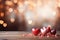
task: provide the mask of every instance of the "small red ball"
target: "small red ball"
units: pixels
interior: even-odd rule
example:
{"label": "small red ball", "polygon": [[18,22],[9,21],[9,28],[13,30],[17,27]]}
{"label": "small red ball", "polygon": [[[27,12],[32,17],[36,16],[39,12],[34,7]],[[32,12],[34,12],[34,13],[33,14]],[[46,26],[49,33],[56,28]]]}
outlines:
{"label": "small red ball", "polygon": [[51,29],[51,34],[54,35],[56,34],[56,30],[54,28],[52,31]]}

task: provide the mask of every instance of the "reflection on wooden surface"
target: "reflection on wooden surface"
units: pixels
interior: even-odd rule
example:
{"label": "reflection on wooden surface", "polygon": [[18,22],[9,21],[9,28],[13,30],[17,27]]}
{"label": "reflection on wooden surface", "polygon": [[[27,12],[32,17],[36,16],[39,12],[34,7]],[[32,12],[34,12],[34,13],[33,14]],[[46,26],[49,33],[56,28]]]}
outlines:
{"label": "reflection on wooden surface", "polygon": [[[11,31],[13,32],[0,32],[0,40],[60,40],[60,36],[56,37],[47,37],[49,38],[45,37],[41,37],[43,38],[36,36],[35,36],[30,32],[15,32]],[[59,34],[59,32],[56,33]]]}

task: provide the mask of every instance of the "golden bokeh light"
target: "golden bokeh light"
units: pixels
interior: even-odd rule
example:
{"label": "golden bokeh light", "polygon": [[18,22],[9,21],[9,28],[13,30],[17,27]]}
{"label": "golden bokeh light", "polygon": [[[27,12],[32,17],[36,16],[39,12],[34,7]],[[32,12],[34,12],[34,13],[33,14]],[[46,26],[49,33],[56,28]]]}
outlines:
{"label": "golden bokeh light", "polygon": [[58,7],[60,7],[60,1],[58,4]]}
{"label": "golden bokeh light", "polygon": [[25,9],[25,8],[23,4],[24,3],[18,2],[18,11],[21,13],[23,13]]}
{"label": "golden bokeh light", "polygon": [[29,4],[29,1],[25,0],[27,1],[24,1],[24,4],[27,5]]}
{"label": "golden bokeh light", "polygon": [[3,27],[7,27],[7,23],[3,23]]}
{"label": "golden bokeh light", "polygon": [[14,3],[17,3],[19,1],[17,0],[13,0]]}
{"label": "golden bokeh light", "polygon": [[5,22],[2,20],[0,20],[0,24],[3,24]]}
{"label": "golden bokeh light", "polygon": [[0,15],[2,16],[0,17],[4,17],[4,13],[2,11]]}
{"label": "golden bokeh light", "polygon": [[14,23],[15,21],[14,17],[13,19],[12,17],[10,20],[11,23]]}
{"label": "golden bokeh light", "polygon": [[13,9],[11,8],[9,8],[9,12],[13,12]]}
{"label": "golden bokeh light", "polygon": [[33,10],[36,6],[36,3],[32,2],[30,2],[28,8],[33,11]]}
{"label": "golden bokeh light", "polygon": [[[19,21],[21,21],[23,19],[23,20],[27,20],[28,23],[27,25],[29,24],[34,24],[35,22],[38,23],[36,25],[39,24],[40,25],[40,21],[41,23],[46,20],[48,20],[50,22],[51,21],[51,24],[53,23],[52,21],[55,21],[56,20],[56,15],[57,15],[56,11],[58,11],[56,10],[57,9],[57,7],[60,7],[60,0],[54,0],[52,1],[52,0],[6,0],[5,3],[6,6],[5,6],[2,4],[2,5],[0,5],[0,8],[2,8],[5,7],[7,11],[6,11],[6,14],[8,14],[8,18],[11,18],[9,20],[11,23],[14,23],[15,22],[15,16],[16,18],[19,17]],[[5,14],[2,12],[2,13],[0,13],[0,15],[1,17],[4,17]],[[2,20],[0,20],[0,24],[2,24],[5,23]],[[2,0],[0,0],[1,2]],[[23,17],[25,17],[25,19]],[[30,20],[30,19],[32,19]],[[52,19],[50,20],[50,19]],[[5,10],[5,9],[4,10]],[[52,20],[52,21],[51,20]],[[42,22],[41,22],[42,21]]]}
{"label": "golden bokeh light", "polygon": [[32,20],[28,20],[28,24],[32,24]]}
{"label": "golden bokeh light", "polygon": [[5,4],[9,6],[14,4],[13,3],[12,1],[11,1],[6,1]]}

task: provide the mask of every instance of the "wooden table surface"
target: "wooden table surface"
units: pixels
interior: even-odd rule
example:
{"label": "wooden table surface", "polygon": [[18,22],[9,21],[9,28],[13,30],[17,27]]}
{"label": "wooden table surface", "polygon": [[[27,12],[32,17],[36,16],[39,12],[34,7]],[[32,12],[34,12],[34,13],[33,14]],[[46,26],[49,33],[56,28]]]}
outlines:
{"label": "wooden table surface", "polygon": [[[34,36],[31,32],[23,32],[17,31],[19,32],[15,31],[3,31],[1,32],[0,33],[0,40],[60,40],[60,36],[56,37],[42,37],[42,38],[38,36]],[[60,32],[56,33],[59,34],[60,34]]]}

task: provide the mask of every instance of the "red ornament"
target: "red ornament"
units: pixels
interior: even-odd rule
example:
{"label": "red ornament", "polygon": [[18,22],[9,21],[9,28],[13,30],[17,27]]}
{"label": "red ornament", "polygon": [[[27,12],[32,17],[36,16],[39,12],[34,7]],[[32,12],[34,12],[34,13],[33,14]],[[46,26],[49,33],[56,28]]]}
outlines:
{"label": "red ornament", "polygon": [[48,25],[46,32],[47,30],[47,33],[51,32],[51,29]]}
{"label": "red ornament", "polygon": [[52,31],[51,29],[51,34],[54,35],[56,34],[56,30],[54,28]]}
{"label": "red ornament", "polygon": [[41,30],[41,35],[45,36],[46,34],[46,28],[44,26]]}
{"label": "red ornament", "polygon": [[32,33],[36,36],[40,33],[40,29],[38,28],[32,28]]}

